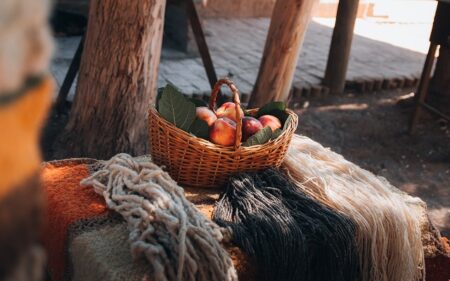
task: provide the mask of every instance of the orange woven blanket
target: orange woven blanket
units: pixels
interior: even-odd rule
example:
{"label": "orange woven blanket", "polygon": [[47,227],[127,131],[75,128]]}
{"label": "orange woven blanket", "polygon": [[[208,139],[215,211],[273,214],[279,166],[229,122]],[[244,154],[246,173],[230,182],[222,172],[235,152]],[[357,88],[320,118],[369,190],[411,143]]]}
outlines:
{"label": "orange woven blanket", "polygon": [[[44,167],[42,173],[42,180],[45,193],[48,201],[46,211],[44,231],[42,241],[48,253],[48,267],[53,281],[70,280],[70,259],[68,249],[74,232],[82,228],[79,224],[96,224],[91,222],[100,219],[109,222],[114,220],[115,215],[108,210],[103,198],[94,192],[91,186],[84,187],[80,185],[80,181],[90,175],[88,165],[82,160],[63,160],[47,163]],[[218,198],[218,193],[195,189],[186,189],[186,198],[193,203],[206,217],[210,218],[214,203]],[[253,271],[248,261],[238,248],[229,245],[225,247],[232,258],[241,280],[252,280]]]}
{"label": "orange woven blanket", "polygon": [[44,229],[42,241],[48,252],[48,263],[51,276],[53,281],[63,280],[64,273],[67,260],[67,255],[66,251],[67,247],[69,227],[78,221],[96,217],[107,214],[108,210],[102,197],[96,194],[91,187],[83,187],[78,183],[83,179],[90,175],[86,164],[78,164],[74,162],[63,166],[59,166],[48,164],[43,168],[42,177],[44,191],[47,197],[47,204]]}

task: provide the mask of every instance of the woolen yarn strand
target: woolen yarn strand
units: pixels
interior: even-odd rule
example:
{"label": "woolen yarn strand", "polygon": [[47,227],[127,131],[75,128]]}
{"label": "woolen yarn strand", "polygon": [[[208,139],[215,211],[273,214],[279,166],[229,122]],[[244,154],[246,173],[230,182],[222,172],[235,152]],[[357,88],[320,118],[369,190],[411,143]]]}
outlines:
{"label": "woolen yarn strand", "polygon": [[[285,159],[282,165],[282,169],[296,184],[299,189],[326,205],[351,218],[357,226],[357,240],[363,281],[414,281],[425,277],[424,270],[424,257],[420,226],[420,215],[406,203],[403,195],[384,179],[373,174],[344,159],[341,155],[335,153],[304,136],[294,135]],[[423,204],[420,199],[410,197],[410,203]]]}
{"label": "woolen yarn strand", "polygon": [[131,251],[134,257],[144,257],[148,261],[150,270],[155,281],[189,280],[204,281],[216,280],[221,281],[232,281],[237,280],[237,274],[229,255],[220,243],[223,238],[222,229],[203,215],[193,204],[186,199],[183,189],[165,172],[148,158],[136,159],[126,154],[118,154],[109,160],[102,163],[99,170],[81,182],[82,185],[93,186],[95,191],[103,196],[109,208],[119,213],[126,220],[130,232],[129,237]]}
{"label": "woolen yarn strand", "polygon": [[258,173],[243,173],[231,177],[224,193],[216,205],[212,219],[222,226],[232,228],[232,242],[242,249],[255,265],[257,272],[257,280],[298,280],[313,281],[317,280],[342,281],[360,280],[358,271],[359,267],[356,244],[354,237],[355,227],[351,220],[340,214],[333,211],[307,196],[277,170],[271,169]]}

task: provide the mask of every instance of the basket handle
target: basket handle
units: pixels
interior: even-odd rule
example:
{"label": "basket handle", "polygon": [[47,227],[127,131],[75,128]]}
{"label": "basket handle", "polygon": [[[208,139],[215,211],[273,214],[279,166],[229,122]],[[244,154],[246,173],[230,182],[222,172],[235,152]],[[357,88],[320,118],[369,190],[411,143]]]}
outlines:
{"label": "basket handle", "polygon": [[[233,97],[233,101],[237,108],[241,107],[239,95],[239,91],[233,82],[229,78],[225,78],[217,81],[211,93],[209,108],[215,113],[216,102],[218,94],[222,85],[227,85],[230,89],[232,93]],[[240,110],[236,110],[236,120],[237,120],[235,144],[235,151],[239,148],[241,144],[242,134],[242,116]]]}

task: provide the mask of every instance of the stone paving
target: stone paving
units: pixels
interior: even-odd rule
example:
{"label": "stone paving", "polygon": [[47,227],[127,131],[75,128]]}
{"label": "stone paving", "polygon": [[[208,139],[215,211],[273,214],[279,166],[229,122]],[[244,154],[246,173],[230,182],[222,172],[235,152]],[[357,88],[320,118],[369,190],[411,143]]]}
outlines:
{"label": "stone paving", "polygon": [[[230,76],[235,82],[242,93],[246,94],[250,93],[256,78],[267,32],[269,25],[269,18],[254,18],[252,19],[209,19],[204,22],[205,32],[217,73],[219,77]],[[379,81],[380,83],[396,79],[399,81],[406,78],[411,82],[405,86],[417,81],[424,61],[424,54],[387,43],[355,35],[353,42],[352,50],[347,77],[347,84],[351,86],[360,81]],[[320,85],[325,70],[332,31],[331,27],[312,21],[308,29],[297,66],[294,81],[294,93]],[[163,87],[168,81],[177,86],[187,94],[202,94],[209,93],[210,89],[203,66],[199,57],[192,54],[186,54],[171,50],[163,49],[162,58],[159,71],[158,84]],[[60,86],[79,40],[77,37],[57,39],[58,48],[51,69]],[[403,33],[398,36],[414,36],[413,32],[408,34]],[[73,97],[74,88],[73,86],[69,99]],[[403,87],[405,83],[400,83],[394,86]],[[428,41],[428,37],[415,39]],[[382,28],[393,29],[392,25]],[[413,24],[409,31],[414,32]]]}

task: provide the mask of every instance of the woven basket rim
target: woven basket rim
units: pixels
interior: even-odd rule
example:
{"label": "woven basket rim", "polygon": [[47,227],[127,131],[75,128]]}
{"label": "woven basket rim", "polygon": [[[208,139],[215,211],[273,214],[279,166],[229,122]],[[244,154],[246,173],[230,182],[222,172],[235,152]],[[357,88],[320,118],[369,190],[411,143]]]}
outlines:
{"label": "woven basket rim", "polygon": [[[166,126],[172,129],[178,134],[186,139],[190,142],[196,142],[200,145],[212,150],[216,150],[228,153],[240,153],[243,151],[249,151],[260,150],[271,147],[277,140],[282,138],[291,131],[295,131],[297,129],[298,121],[298,117],[296,113],[289,109],[286,109],[286,112],[292,117],[289,124],[287,129],[282,131],[282,133],[275,139],[270,140],[264,144],[249,146],[240,146],[236,151],[234,146],[224,146],[215,144],[207,140],[195,136],[178,128],[171,123],[164,119],[159,113],[153,105],[149,111],[156,117]],[[258,108],[253,109],[248,110],[258,110]]]}

